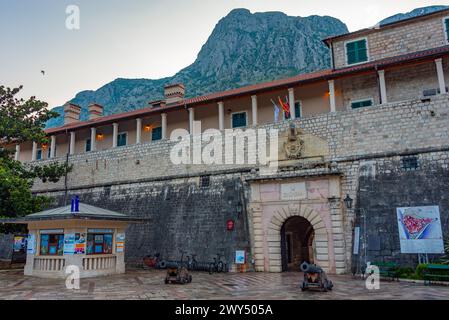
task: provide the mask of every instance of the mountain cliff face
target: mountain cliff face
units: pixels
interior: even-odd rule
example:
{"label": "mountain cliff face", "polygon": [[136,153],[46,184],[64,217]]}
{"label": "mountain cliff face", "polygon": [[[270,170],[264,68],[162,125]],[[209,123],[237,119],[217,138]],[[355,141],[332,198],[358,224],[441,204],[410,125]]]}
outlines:
{"label": "mountain cliff face", "polygon": [[442,10],[449,8],[449,6],[446,6],[441,5],[437,6],[431,6],[419,8],[417,8],[407,13],[400,13],[387,18],[381,21],[379,24],[382,25],[402,20],[434,12]]}
{"label": "mountain cliff face", "polygon": [[[197,96],[247,85],[314,71],[330,67],[328,48],[321,42],[323,38],[348,32],[346,25],[336,18],[325,16],[293,17],[280,12],[252,13],[246,9],[235,9],[219,21],[199,53],[195,62],[171,77],[154,80],[150,79],[125,79],[119,78],[94,91],[81,91],[70,101],[82,107],[81,120],[88,120],[87,106],[95,102],[104,106],[105,115],[128,111],[145,107],[149,101],[163,98],[163,85],[180,82],[185,84],[187,97]],[[408,13],[403,13],[381,20],[380,25],[448,8],[448,6],[431,6],[416,9]],[[62,115],[47,122],[47,128],[63,125],[62,107],[57,107],[53,109]]]}
{"label": "mountain cliff face", "polygon": [[[276,79],[313,71],[329,67],[329,51],[320,40],[329,36],[348,32],[346,25],[337,19],[326,16],[292,17],[280,12],[252,13],[245,9],[235,9],[219,21],[208,40],[202,48],[193,64],[178,72],[175,76],[155,80],[147,79],[117,79],[94,91],[81,91],[70,101],[82,107],[81,120],[87,120],[87,106],[94,101],[104,106],[106,114],[110,114],[128,111],[145,107],[149,101],[163,98],[163,88],[165,84],[181,82],[185,84],[187,97],[190,97]],[[63,117],[49,120],[47,127],[59,126],[63,124]],[[62,106],[53,109],[62,115]]]}

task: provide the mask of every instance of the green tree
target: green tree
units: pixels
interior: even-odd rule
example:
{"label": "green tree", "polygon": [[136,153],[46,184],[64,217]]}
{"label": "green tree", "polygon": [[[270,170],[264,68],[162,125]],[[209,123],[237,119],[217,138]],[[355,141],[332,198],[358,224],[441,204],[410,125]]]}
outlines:
{"label": "green tree", "polygon": [[[26,165],[12,159],[12,152],[6,146],[27,141],[34,141],[38,143],[49,143],[44,131],[45,123],[50,119],[58,116],[58,113],[47,109],[48,104],[33,97],[26,100],[16,97],[22,87],[11,89],[0,85],[0,205],[0,217],[20,217],[44,209],[52,200],[47,197],[33,195],[31,191],[35,178],[44,181],[56,182],[72,169],[70,165],[60,164],[56,162],[40,166]],[[0,232],[14,231],[18,228],[4,225],[0,227]]]}

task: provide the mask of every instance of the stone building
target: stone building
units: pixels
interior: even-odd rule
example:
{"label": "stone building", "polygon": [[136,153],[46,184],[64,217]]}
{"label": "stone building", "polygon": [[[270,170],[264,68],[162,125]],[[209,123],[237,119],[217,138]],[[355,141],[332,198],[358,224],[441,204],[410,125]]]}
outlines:
{"label": "stone building", "polygon": [[[46,130],[51,142],[42,146],[30,141],[16,146],[16,160],[34,164],[69,161],[74,170],[59,183],[35,183],[34,193],[55,197],[55,207],[77,194],[83,202],[140,217],[150,217],[152,222],[128,227],[126,243],[126,259],[129,264],[139,264],[145,255],[160,252],[164,258],[177,259],[180,248],[196,255],[198,260],[209,261],[219,252],[232,264],[236,250],[246,250],[248,264],[258,271],[278,272],[297,268],[298,263],[305,260],[317,263],[332,273],[344,273],[368,261],[394,261],[404,264],[416,262],[417,255],[400,253],[396,207],[436,205],[440,208],[443,235],[449,231],[449,97],[446,84],[449,80],[449,9],[330,38],[323,40],[331,51],[332,69],[185,99],[185,88],[180,83],[165,87],[165,100],[151,102],[144,108],[126,113],[104,116],[102,106],[94,103],[89,106],[90,121],[79,121],[80,107],[69,103],[65,106],[65,125]],[[247,158],[257,152],[244,140],[246,129],[279,129],[278,171],[262,175],[259,166],[249,163],[203,164],[190,163],[174,164],[169,155],[178,142],[169,139],[176,129],[185,129],[190,142],[211,129],[225,130],[237,128],[244,129],[235,135],[242,138]],[[282,112],[276,120],[273,103],[279,104],[279,97],[291,106],[289,116]],[[343,201],[347,197],[353,199],[353,206],[348,208]],[[226,229],[229,220],[235,222],[232,230]],[[194,130],[196,121],[201,121],[201,129]],[[354,242],[354,230],[357,226],[359,236]]]}

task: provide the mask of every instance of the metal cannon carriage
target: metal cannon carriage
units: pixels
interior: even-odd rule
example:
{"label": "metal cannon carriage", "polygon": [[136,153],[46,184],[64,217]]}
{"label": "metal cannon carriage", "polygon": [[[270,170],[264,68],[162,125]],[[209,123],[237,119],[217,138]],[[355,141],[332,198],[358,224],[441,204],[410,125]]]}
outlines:
{"label": "metal cannon carriage", "polygon": [[332,281],[328,280],[325,271],[320,267],[314,264],[308,264],[307,262],[303,262],[300,266],[300,270],[304,272],[304,279],[301,285],[301,290],[304,291],[311,289],[315,289],[320,290],[323,292],[327,292],[328,290],[332,290],[333,286]]}

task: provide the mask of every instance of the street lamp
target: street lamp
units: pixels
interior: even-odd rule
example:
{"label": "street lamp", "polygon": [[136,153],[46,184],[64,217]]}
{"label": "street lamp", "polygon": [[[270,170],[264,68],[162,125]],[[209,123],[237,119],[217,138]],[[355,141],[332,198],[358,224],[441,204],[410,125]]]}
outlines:
{"label": "street lamp", "polygon": [[349,194],[347,194],[345,199],[343,200],[345,204],[347,209],[351,209],[352,208],[353,200],[354,199],[350,198]]}

